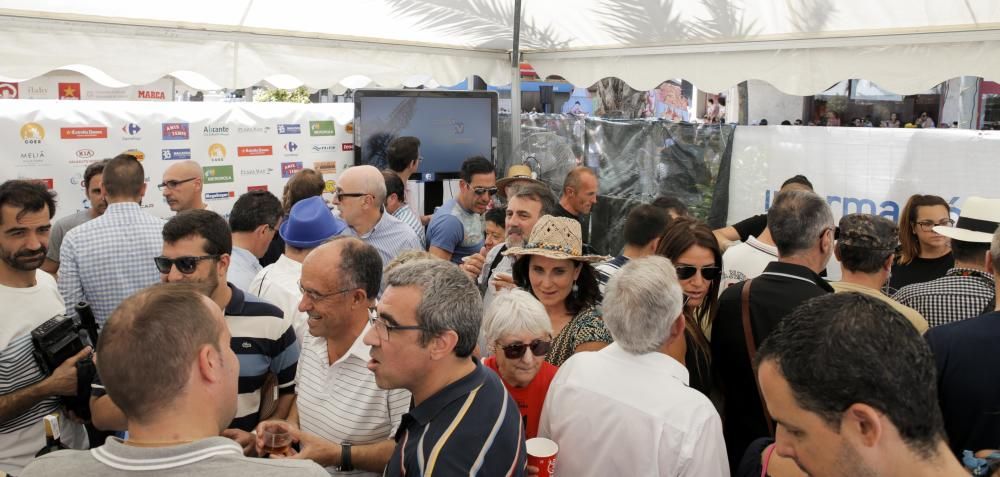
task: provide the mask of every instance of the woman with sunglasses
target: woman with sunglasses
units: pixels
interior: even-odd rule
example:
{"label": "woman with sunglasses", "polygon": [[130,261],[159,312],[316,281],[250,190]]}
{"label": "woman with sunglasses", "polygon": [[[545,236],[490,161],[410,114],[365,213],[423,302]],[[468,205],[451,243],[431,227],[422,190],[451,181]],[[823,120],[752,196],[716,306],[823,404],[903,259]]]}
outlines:
{"label": "woman with sunglasses", "polygon": [[524,246],[509,248],[503,254],[517,256],[512,273],[515,284],[532,294],[544,307],[549,318],[554,338],[545,360],[558,367],[577,351],[596,351],[610,344],[613,340],[602,319],[597,306],[600,296],[596,274],[590,263],[607,260],[611,258],[595,255],[582,255],[583,244],[580,225],[575,219],[545,215],[535,224]]}
{"label": "woman with sunglasses", "polygon": [[900,249],[896,262],[892,267],[889,282],[889,294],[909,284],[930,281],[944,276],[954,265],[954,259],[951,252],[950,239],[933,231],[933,226],[953,226],[954,222],[951,218],[949,204],[940,196],[915,194],[909,198],[901,213],[899,224],[899,232]]}
{"label": "woman with sunglasses", "polygon": [[670,223],[660,239],[655,253],[672,260],[685,297],[684,317],[686,322],[684,362],[690,373],[690,386],[710,397],[712,391],[709,344],[705,331],[711,329],[711,323],[717,309],[722,261],[721,249],[711,229],[704,223],[689,217],[679,217]]}
{"label": "woman with sunglasses", "polygon": [[552,344],[552,326],[543,305],[528,292],[518,289],[511,289],[498,294],[486,311],[482,326],[486,341],[493,354],[483,360],[483,365],[491,369],[499,375],[508,391],[517,403],[521,413],[526,422],[525,437],[529,439],[537,436],[542,406],[550,384],[558,368],[545,361],[545,356]]}

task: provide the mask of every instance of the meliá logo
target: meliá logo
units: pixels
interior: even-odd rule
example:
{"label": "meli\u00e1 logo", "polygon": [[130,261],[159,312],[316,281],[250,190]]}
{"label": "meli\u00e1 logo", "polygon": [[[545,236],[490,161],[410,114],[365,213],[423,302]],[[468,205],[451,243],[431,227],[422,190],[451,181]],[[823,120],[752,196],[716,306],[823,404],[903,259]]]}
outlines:
{"label": "meli\u00e1 logo", "polygon": [[77,158],[84,159],[88,159],[94,157],[95,153],[92,149],[80,149],[75,152]]}
{"label": "meli\u00e1 logo", "polygon": [[238,157],[269,156],[273,154],[272,146],[268,145],[266,146],[239,146],[237,150]]}
{"label": "meli\u00e1 logo", "polygon": [[300,124],[279,124],[276,126],[278,134],[301,134],[301,128]]}
{"label": "meli\u00e1 logo", "polygon": [[161,160],[189,160],[192,158],[191,149],[189,148],[174,148],[170,149],[161,149]]}
{"label": "meli\u00e1 logo", "polygon": [[219,143],[214,143],[209,146],[208,151],[208,155],[211,161],[216,162],[220,162],[225,160],[227,152],[225,146]]}
{"label": "meli\u00e1 logo", "polygon": [[204,194],[205,200],[223,200],[235,197],[235,191],[220,191],[218,192],[208,192]]}
{"label": "meli\u00e1 logo", "polygon": [[336,144],[318,144],[312,146],[312,150],[317,153],[322,152],[334,152],[338,150]]}
{"label": "meli\u00e1 logo", "polygon": [[228,136],[230,133],[230,128],[227,126],[212,126],[211,125],[203,127],[203,136]]}
{"label": "meli\u00e1 logo", "polygon": [[303,162],[281,162],[282,178],[288,178],[294,175],[298,171],[303,169]]}
{"label": "meli\u00e1 logo", "polygon": [[162,140],[185,140],[189,139],[189,123],[162,123]]}
{"label": "meli\u00e1 logo", "polygon": [[23,125],[20,129],[20,136],[25,144],[40,144],[45,136],[45,129],[39,124],[34,122],[30,122]]}

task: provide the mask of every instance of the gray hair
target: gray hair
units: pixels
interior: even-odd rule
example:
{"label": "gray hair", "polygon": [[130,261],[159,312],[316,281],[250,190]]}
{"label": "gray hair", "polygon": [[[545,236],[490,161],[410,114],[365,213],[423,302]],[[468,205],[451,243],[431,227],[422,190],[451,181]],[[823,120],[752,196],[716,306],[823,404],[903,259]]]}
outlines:
{"label": "gray hair", "polygon": [[533,200],[541,203],[541,211],[539,217],[546,215],[554,215],[557,211],[557,200],[554,193],[547,185],[531,182],[514,183],[508,187],[508,204],[510,199],[515,197]]}
{"label": "gray hair", "polygon": [[426,345],[432,338],[450,330],[455,331],[459,338],[454,350],[458,357],[469,357],[476,346],[483,313],[482,299],[476,286],[460,269],[450,262],[439,260],[417,260],[397,266],[388,271],[385,278],[386,287],[415,287],[421,290],[421,300],[416,310],[417,324],[425,328],[421,333],[421,344]]}
{"label": "gray hair", "polygon": [[630,261],[615,274],[607,284],[603,305],[603,319],[615,342],[627,352],[638,355],[657,351],[668,338],[671,328],[681,314],[683,306],[683,295],[672,262],[664,257],[656,255]]}
{"label": "gray hair", "polygon": [[553,331],[549,317],[543,305],[533,296],[529,292],[519,289],[511,289],[497,294],[486,311],[483,322],[483,331],[488,345],[495,343],[502,337],[523,332],[536,335],[545,334],[552,335]]}
{"label": "gray hair", "polygon": [[779,257],[792,256],[813,248],[820,239],[824,229],[834,225],[832,212],[827,202],[815,193],[803,191],[790,190],[778,193],[767,215],[767,224],[779,253]]}

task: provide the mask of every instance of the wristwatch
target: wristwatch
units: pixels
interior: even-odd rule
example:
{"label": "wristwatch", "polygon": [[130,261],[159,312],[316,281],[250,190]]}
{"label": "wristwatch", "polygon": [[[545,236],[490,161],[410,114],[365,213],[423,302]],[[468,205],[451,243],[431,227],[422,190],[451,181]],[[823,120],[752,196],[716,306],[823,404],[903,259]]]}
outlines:
{"label": "wristwatch", "polygon": [[341,443],[341,463],[337,470],[344,472],[355,470],[352,464],[351,455],[351,444],[347,443]]}

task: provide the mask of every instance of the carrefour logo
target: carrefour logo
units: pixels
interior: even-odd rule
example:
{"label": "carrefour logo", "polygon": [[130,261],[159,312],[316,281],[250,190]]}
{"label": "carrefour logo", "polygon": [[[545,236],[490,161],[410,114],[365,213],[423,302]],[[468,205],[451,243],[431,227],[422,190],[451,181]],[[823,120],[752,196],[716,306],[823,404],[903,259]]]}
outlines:
{"label": "carrefour logo", "polygon": [[294,142],[289,141],[283,145],[283,149],[288,153],[293,153],[300,147]]}
{"label": "carrefour logo", "polygon": [[141,131],[141,127],[135,123],[126,123],[121,129],[123,133],[129,136],[135,136]]}

